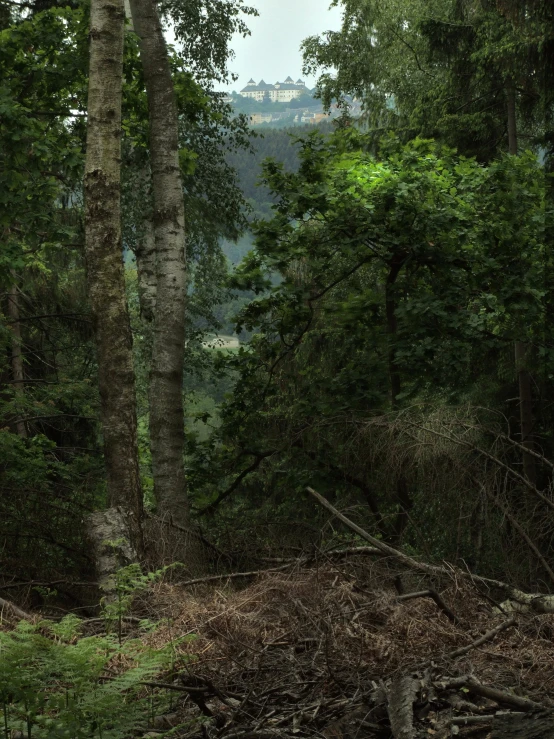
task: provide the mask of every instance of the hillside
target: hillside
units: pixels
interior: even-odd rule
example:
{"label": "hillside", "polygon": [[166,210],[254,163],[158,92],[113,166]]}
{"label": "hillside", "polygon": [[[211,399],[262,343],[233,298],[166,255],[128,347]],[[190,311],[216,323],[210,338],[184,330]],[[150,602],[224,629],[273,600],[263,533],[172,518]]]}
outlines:
{"label": "hillside", "polygon": [[300,140],[316,130],[326,134],[332,131],[333,127],[331,121],[317,125],[304,125],[291,128],[265,128],[256,132],[252,140],[252,151],[248,153],[242,152],[228,152],[227,161],[237,172],[240,188],[253,210],[252,217],[265,217],[270,215],[272,201],[268,188],[260,183],[263,161],[268,158],[281,162],[287,171],[297,171],[299,164],[298,153]]}

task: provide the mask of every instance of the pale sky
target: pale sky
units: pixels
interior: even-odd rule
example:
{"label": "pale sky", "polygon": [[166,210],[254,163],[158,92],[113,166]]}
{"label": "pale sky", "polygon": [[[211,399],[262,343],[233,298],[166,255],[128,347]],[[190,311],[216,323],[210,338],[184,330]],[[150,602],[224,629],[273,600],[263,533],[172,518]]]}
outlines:
{"label": "pale sky", "polygon": [[329,9],[331,0],[246,0],[246,4],[256,7],[260,14],[258,18],[244,17],[251,31],[251,36],[244,38],[235,35],[231,45],[236,55],[229,65],[230,70],[239,75],[239,80],[227,87],[238,91],[243,88],[252,76],[257,83],[263,78],[266,83],[273,84],[278,81],[283,82],[287,76],[291,76],[295,82],[300,77],[310,89],[315,85],[315,78],[302,76],[302,58],[299,46],[305,38],[312,35],[318,35],[327,30],[340,30],[341,10],[336,7]]}

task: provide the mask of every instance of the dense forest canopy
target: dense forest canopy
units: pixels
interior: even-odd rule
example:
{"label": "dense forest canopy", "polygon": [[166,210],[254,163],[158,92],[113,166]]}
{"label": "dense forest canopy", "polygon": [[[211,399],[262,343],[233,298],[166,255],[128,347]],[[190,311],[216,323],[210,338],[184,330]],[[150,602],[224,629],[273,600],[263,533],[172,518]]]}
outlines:
{"label": "dense forest canopy", "polygon": [[[122,0],[0,2],[0,606],[26,618],[26,608],[96,615],[103,594],[104,616],[118,635],[80,640],[78,620],[0,632],[0,709],[6,729],[34,736],[128,737],[149,710],[141,687],[172,671],[173,648],[123,638],[122,626],[134,597],[160,578],[179,580],[179,561],[189,577],[217,576],[222,569],[249,570],[325,548],[357,546],[362,528],[372,545],[429,575],[446,563],[461,579],[469,572],[527,604],[532,596],[552,612],[554,533],[554,194],[554,16],[547,0],[333,0],[342,10],[342,28],[303,41],[304,72],[317,75],[316,96],[326,110],[338,101],[341,117],[320,125],[254,132],[247,121],[251,105],[229,106],[213,88],[228,81],[231,36],[248,33],[248,18],[258,12],[239,0],[132,0],[126,11]],[[351,521],[343,528],[305,490],[321,493],[336,516],[345,510]],[[40,670],[14,682],[15,664],[30,665],[40,649]],[[117,660],[124,666],[108,692],[95,692]],[[180,45],[168,48],[161,29],[170,21]],[[128,690],[136,713],[125,717],[119,703]],[[362,102],[362,116],[354,119],[349,102]],[[64,698],[61,684],[74,688],[74,704]],[[76,710],[96,695],[77,722]]]}

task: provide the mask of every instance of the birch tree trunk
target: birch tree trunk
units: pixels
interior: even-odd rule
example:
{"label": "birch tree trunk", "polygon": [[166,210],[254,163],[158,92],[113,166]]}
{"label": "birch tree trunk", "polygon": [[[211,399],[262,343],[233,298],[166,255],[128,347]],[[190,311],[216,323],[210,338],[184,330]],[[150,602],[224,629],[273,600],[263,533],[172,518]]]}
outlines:
{"label": "birch tree trunk", "polygon": [[153,321],[155,313],[156,295],[156,251],[154,225],[150,216],[146,216],[143,221],[143,232],[135,247],[135,253],[137,268],[139,303],[141,317],[149,323]]}
{"label": "birch tree trunk", "polygon": [[90,301],[95,331],[98,365],[98,373],[109,507],[123,510],[127,520],[132,545],[138,554],[142,554],[142,494],[139,475],[135,386],[132,350],[132,339],[126,299],[122,253],[120,192],[122,71],[123,67],[124,13],[123,0],[91,0],[87,149],[84,186],[85,205],[86,254]]}
{"label": "birch tree trunk", "polygon": [[184,467],[184,416],[182,391],[185,344],[185,306],[187,282],[185,252],[184,198],[179,166],[178,117],[167,50],[156,5],[152,0],[130,0],[134,29],[137,34],[148,100],[150,133],[150,157],[153,193],[153,217],[156,253],[156,281],[154,335],[149,397],[150,417],[150,435],[155,495],[160,516],[180,526],[188,526],[189,514]]}

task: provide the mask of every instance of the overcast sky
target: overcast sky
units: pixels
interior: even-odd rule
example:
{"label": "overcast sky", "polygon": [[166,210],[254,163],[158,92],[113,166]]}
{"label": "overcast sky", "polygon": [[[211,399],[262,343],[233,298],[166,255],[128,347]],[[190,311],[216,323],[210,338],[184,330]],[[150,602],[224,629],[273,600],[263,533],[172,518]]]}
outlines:
{"label": "overcast sky", "polygon": [[239,75],[239,79],[227,89],[240,91],[252,76],[257,83],[263,78],[266,83],[282,82],[289,75],[296,81],[300,76],[311,89],[315,84],[315,78],[304,77],[301,72],[302,66],[302,58],[299,46],[305,38],[312,35],[318,35],[327,30],[339,30],[341,13],[339,8],[329,8],[331,0],[247,0],[246,4],[256,7],[259,12],[258,18],[246,17],[246,21],[251,31],[251,36],[244,38],[237,36],[233,37],[232,47],[236,55],[229,65],[231,71]]}

